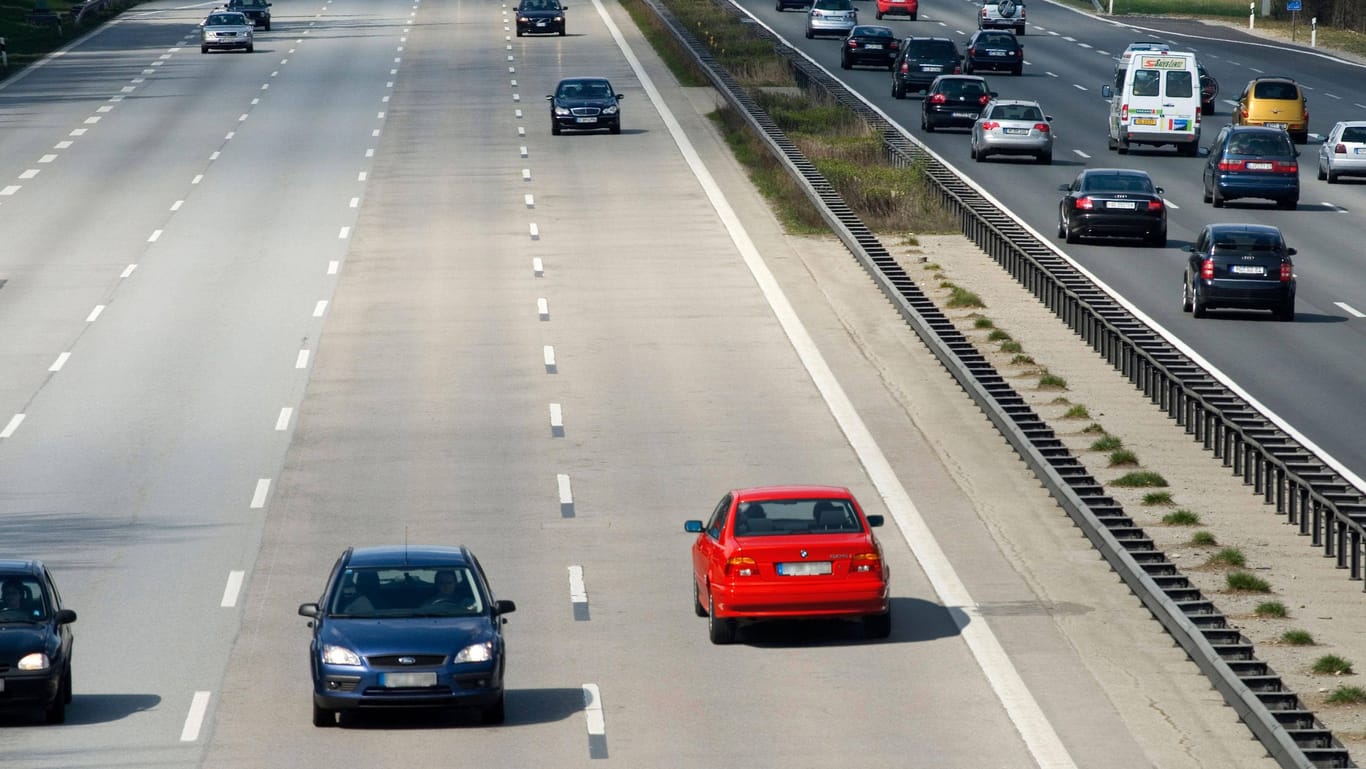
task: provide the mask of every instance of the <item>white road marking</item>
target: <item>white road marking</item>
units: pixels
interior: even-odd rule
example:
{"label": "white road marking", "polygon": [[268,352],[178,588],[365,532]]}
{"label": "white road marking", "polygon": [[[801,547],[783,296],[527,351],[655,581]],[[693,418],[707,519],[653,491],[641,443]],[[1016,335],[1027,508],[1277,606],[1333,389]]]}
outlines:
{"label": "white road marking", "polygon": [[157,242],[163,233],[163,229],[156,229],[148,236],[147,242]]}
{"label": "white road marking", "polygon": [[573,498],[571,488],[570,476],[567,474],[557,474],[556,478],[558,490],[559,500],[562,505],[568,505],[573,503]]}
{"label": "white road marking", "polygon": [[745,229],[654,84],[600,0],[593,0],[594,6],[718,214],[797,353],[878,492],[942,604],[959,610],[951,612],[963,643],[968,647],[1038,766],[1053,769],[1073,769],[1077,766],[1010,660],[904,487],[794,310]]}
{"label": "white road marking", "polygon": [[512,99],[515,103],[520,101],[520,94],[518,93],[513,93],[512,95]]}
{"label": "white road marking", "polygon": [[350,227],[348,226],[342,226],[339,231],[338,239],[346,239],[349,237]]}
{"label": "white road marking", "polygon": [[264,91],[269,89],[269,83],[263,83],[260,90]]}
{"label": "white road marking", "polygon": [[1089,89],[1079,84],[1073,83],[1073,87],[1081,91],[1088,91]]}
{"label": "white road marking", "polygon": [[1172,209],[1179,210],[1180,206],[1167,199],[1164,198],[1164,203],[1167,207]]}
{"label": "white road marking", "polygon": [[517,132],[518,136],[525,136],[525,128],[521,126],[517,126]]}
{"label": "white road marking", "polygon": [[534,207],[534,198],[532,194],[526,194],[524,197],[526,207],[530,209]]}
{"label": "white road marking", "polygon": [[8,438],[12,436],[20,425],[24,420],[26,415],[23,413],[15,413],[3,429],[0,429],[0,439]]}
{"label": "white road marking", "polygon": [[543,297],[537,299],[537,305],[538,315],[541,320],[549,320],[548,300]]}
{"label": "white road marking", "polygon": [[296,358],[295,369],[303,369],[307,367],[310,354],[310,351],[305,349],[298,352]]}
{"label": "white road marking", "polygon": [[235,131],[231,131],[224,135],[225,141],[230,141],[235,135]]}
{"label": "white road marking", "polygon": [[511,74],[516,72],[515,67],[509,66],[507,71]]}
{"label": "white road marking", "polygon": [[174,212],[179,210],[183,206],[184,200],[177,200],[170,206],[170,211]]}
{"label": "white road marking", "polygon": [[539,240],[539,232],[538,227],[536,223],[529,223],[529,235],[532,240]]}
{"label": "white road marking", "polygon": [[367,172],[363,171],[358,173],[357,182],[365,182],[367,179]]}
{"label": "white road marking", "polygon": [[67,149],[73,146],[74,142],[68,140],[64,140],[57,143],[53,148],[58,150]]}
{"label": "white road marking", "polygon": [[193,185],[197,185],[201,182],[203,178],[203,174],[198,174],[193,177],[191,184]]}
{"label": "white road marking", "polygon": [[112,111],[113,107],[112,105],[103,105],[97,108],[96,112],[103,114]]}
{"label": "white road marking", "polygon": [[22,187],[22,185],[10,185],[0,189],[0,196],[11,196],[17,193]]}
{"label": "white road marking", "polygon": [[583,684],[582,688],[584,696],[584,708],[587,730],[589,735],[605,735],[605,721],[602,708],[600,691],[596,684]]}
{"label": "white road marking", "polygon": [[205,691],[196,691],[193,696],[192,702],[180,736],[180,742],[193,742],[198,739],[203,720],[206,714],[211,692]]}
{"label": "white road marking", "polygon": [[377,113],[377,119],[381,120],[385,119],[385,112],[381,111]]}
{"label": "white road marking", "polygon": [[549,416],[550,424],[552,428],[562,429],[564,425],[563,421],[563,417],[561,404],[557,403],[549,403]]}
{"label": "white road marking", "polygon": [[283,431],[287,430],[292,418],[292,407],[282,407],[275,426],[275,431]]}
{"label": "white road marking", "polygon": [[88,129],[82,128],[72,129],[68,136],[81,136],[87,133]]}
{"label": "white road marking", "polygon": [[95,322],[105,309],[106,305],[96,305],[88,315],[86,319],[87,323]]}
{"label": "white road marking", "polygon": [[127,265],[120,275],[120,277],[125,279],[129,277],[134,272],[137,267],[137,263],[132,263]]}
{"label": "white road marking", "polygon": [[71,353],[67,351],[59,354],[59,355],[54,362],[49,368],[49,372],[57,372],[62,369],[70,357]]}
{"label": "white road marking", "polygon": [[372,132],[372,137],[376,137],[380,136],[380,129],[374,129]]}
{"label": "white road marking", "polygon": [[330,260],[328,264],[327,273],[329,275],[334,275],[338,273],[339,269],[339,260]]}
{"label": "white road marking", "polygon": [[579,565],[571,565],[568,567],[569,577],[569,587],[571,603],[587,603],[588,601],[583,575],[583,568]]}
{"label": "white road marking", "polygon": [[210,154],[209,159],[212,162],[217,160],[220,156],[220,151],[215,151]]}
{"label": "white road marking", "polygon": [[1366,104],[1356,103],[1354,103],[1354,107],[1355,106],[1362,109],[1366,109]]}
{"label": "white road marking", "polygon": [[517,80],[515,79],[511,79],[510,82],[510,86],[515,87],[517,86]]}
{"label": "white road marking", "polygon": [[319,300],[315,305],[313,313],[313,318],[322,317],[325,313],[328,302],[327,300]]}
{"label": "white road marking", "polygon": [[359,197],[352,197],[349,202],[349,208],[353,209],[358,208],[359,202]]}
{"label": "white road marking", "polygon": [[1340,100],[1341,100],[1342,97],[1332,93],[1325,93],[1324,95],[1329,98]]}
{"label": "white road marking", "polygon": [[235,570],[229,572],[223,595],[221,601],[221,607],[228,608],[235,607],[240,592],[244,577],[244,571]]}
{"label": "white road marking", "polygon": [[365,154],[365,158],[373,158],[374,154],[374,148],[367,148]]}
{"label": "white road marking", "polygon": [[250,509],[260,509],[264,507],[268,494],[271,482],[270,478],[260,478],[257,482],[250,504]]}
{"label": "white road marking", "polygon": [[1357,310],[1353,307],[1343,302],[1334,302],[1334,304],[1355,317],[1361,318],[1366,317],[1366,313]]}
{"label": "white road marking", "polygon": [[41,169],[27,169],[18,176],[19,179],[24,180],[35,178],[39,173]]}
{"label": "white road marking", "polygon": [[1058,74],[1051,72],[1046,72],[1045,74],[1050,77],[1057,78],[1058,78]]}
{"label": "white road marking", "polygon": [[523,119],[523,110],[519,109],[514,110],[514,115],[516,119]]}
{"label": "white road marking", "polygon": [[247,120],[249,116],[247,113],[243,113],[238,117],[239,122],[243,122]]}
{"label": "white road marking", "polygon": [[1076,149],[1071,150],[1077,155],[1085,159],[1089,159],[1091,156],[1083,151]]}
{"label": "white road marking", "polygon": [[1094,48],[1090,44],[1084,43],[1079,43],[1078,45],[1083,48],[1090,49]]}
{"label": "white road marking", "polygon": [[521,172],[522,178],[525,181],[531,181],[531,173],[530,169],[523,168]]}
{"label": "white road marking", "polygon": [[544,273],[544,268],[542,259],[539,256],[532,259],[533,273],[534,277],[543,277]]}
{"label": "white road marking", "polygon": [[1075,38],[1068,36],[1064,36],[1063,38],[1065,41],[1072,42],[1077,42]]}
{"label": "white road marking", "polygon": [[[551,345],[545,345],[543,348],[544,367],[552,369],[556,367],[556,363],[554,347]],[[567,476],[563,476],[566,480],[567,483]]]}

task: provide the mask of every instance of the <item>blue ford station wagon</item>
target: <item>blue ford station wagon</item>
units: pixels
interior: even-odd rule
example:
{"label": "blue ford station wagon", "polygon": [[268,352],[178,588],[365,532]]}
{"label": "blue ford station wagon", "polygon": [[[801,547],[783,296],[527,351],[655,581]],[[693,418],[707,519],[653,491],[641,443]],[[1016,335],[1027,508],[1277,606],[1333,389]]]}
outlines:
{"label": "blue ford station wagon", "polygon": [[301,604],[298,614],[310,618],[313,635],[309,653],[313,684],[313,722],[318,728],[337,725],[339,712],[383,708],[477,708],[484,723],[496,724],[504,721],[504,691],[505,651],[502,630],[504,615],[515,610],[513,601],[495,599],[480,563],[466,547],[400,546],[348,548],[335,564],[319,602]]}

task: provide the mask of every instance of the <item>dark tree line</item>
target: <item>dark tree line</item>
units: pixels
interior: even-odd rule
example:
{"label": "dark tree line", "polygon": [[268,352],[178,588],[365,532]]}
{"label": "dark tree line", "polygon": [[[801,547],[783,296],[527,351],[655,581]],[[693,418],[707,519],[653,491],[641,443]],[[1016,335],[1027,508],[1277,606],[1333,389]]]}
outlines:
{"label": "dark tree line", "polygon": [[[1302,0],[1302,11],[1299,18],[1305,22],[1316,17],[1320,25],[1366,33],[1366,0]],[[1283,19],[1290,17],[1290,13],[1284,10],[1285,5],[1283,0],[1276,0],[1273,16]]]}

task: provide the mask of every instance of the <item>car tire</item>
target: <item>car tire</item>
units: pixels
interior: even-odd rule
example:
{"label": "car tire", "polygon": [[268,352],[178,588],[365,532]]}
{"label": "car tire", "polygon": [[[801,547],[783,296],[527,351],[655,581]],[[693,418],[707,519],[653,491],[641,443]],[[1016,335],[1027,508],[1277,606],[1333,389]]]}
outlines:
{"label": "car tire", "polygon": [[963,65],[963,74],[973,74],[974,70],[970,59],[965,59]]}
{"label": "car tire", "polygon": [[880,614],[868,615],[863,618],[864,636],[871,639],[884,639],[890,636],[892,627],[892,616],[890,611]]}
{"label": "car tire", "polygon": [[726,645],[734,642],[736,635],[736,626],[734,621],[715,617],[714,601],[709,592],[708,613],[708,626],[710,641],[715,645]]}
{"label": "car tire", "polygon": [[1051,165],[1053,157],[1051,152],[1041,153],[1037,158],[1038,163],[1047,165]]}
{"label": "car tire", "polygon": [[1290,298],[1275,311],[1275,318],[1282,322],[1293,322],[1295,318],[1294,298]]}
{"label": "car tire", "polygon": [[846,55],[842,54],[841,57],[840,65],[842,69],[847,70],[851,69],[851,65]]}
{"label": "car tire", "polygon": [[1332,184],[1336,184],[1339,178],[1338,174],[1334,172],[1330,167],[1326,172],[1325,175],[1320,177],[1322,179],[1326,178],[1327,183]]}
{"label": "car tire", "polygon": [[1223,208],[1226,202],[1225,198],[1220,193],[1216,183],[1212,189],[1210,202],[1214,208]]}
{"label": "car tire", "polygon": [[73,697],[73,686],[70,666],[68,663],[61,685],[61,696],[64,703],[69,705],[72,701]]}
{"label": "car tire", "polygon": [[1215,110],[1216,106],[1212,101],[1208,106],[1202,106],[1202,111],[1204,116],[1211,116],[1215,114]]}
{"label": "car tire", "polygon": [[1018,65],[1011,70],[1011,74],[1015,76],[1022,76],[1022,65]]}
{"label": "car tire", "polygon": [[270,31],[271,29],[271,24],[268,20],[264,25],[263,27],[264,31]]}
{"label": "car tire", "polygon": [[619,122],[612,125],[609,130],[611,134],[615,135],[619,135],[621,132],[621,127]]}
{"label": "car tire", "polygon": [[47,724],[61,724],[65,722],[66,718],[66,702],[61,692],[54,697],[53,701],[44,712],[44,719]]}
{"label": "car tire", "polygon": [[808,28],[805,33],[805,37],[808,39],[814,39],[814,35],[812,29]]}
{"label": "car tire", "polygon": [[497,725],[502,724],[506,721],[505,704],[505,698],[504,693],[500,691],[497,701],[493,704],[481,707],[479,711],[481,722],[486,725]]}
{"label": "car tire", "polygon": [[1192,292],[1188,276],[1183,276],[1182,297],[1182,301],[1181,308],[1184,313],[1189,313],[1193,310]]}
{"label": "car tire", "polygon": [[1199,144],[1198,140],[1187,143],[1180,148],[1180,154],[1187,157],[1197,157],[1199,154]]}
{"label": "car tire", "polygon": [[918,20],[917,19],[917,14],[918,13],[914,12],[909,14],[909,20],[914,21]]}
{"label": "car tire", "polygon": [[894,77],[891,90],[891,94],[894,99],[900,100],[905,98],[905,90],[903,86],[900,86]]}
{"label": "car tire", "polygon": [[1204,203],[1212,203],[1212,194],[1209,188],[1206,187],[1202,187],[1202,199]]}
{"label": "car tire", "polygon": [[1208,311],[1208,306],[1198,295],[1192,287],[1192,313],[1194,318],[1203,318],[1207,317]]}
{"label": "car tire", "polygon": [[1069,228],[1065,228],[1064,237],[1065,242],[1069,244],[1075,244],[1080,241],[1080,237],[1077,232]]}
{"label": "car tire", "polygon": [[1116,141],[1116,151],[1121,155],[1127,155],[1130,149],[1127,137],[1121,132]]}
{"label": "car tire", "polygon": [[1058,219],[1058,223],[1056,235],[1059,238],[1066,238],[1067,232],[1067,225],[1066,220],[1060,209]]}
{"label": "car tire", "polygon": [[1317,179],[1321,181],[1325,180],[1327,178],[1327,174],[1321,161],[1317,168]]}
{"label": "car tire", "polygon": [[516,36],[521,38],[524,34],[523,30],[518,29],[516,32]]}
{"label": "car tire", "polygon": [[338,723],[337,712],[318,706],[315,701],[313,705],[312,718],[313,726],[321,728],[336,727]]}
{"label": "car tire", "polygon": [[1164,229],[1150,236],[1146,240],[1148,246],[1155,248],[1161,248],[1165,247],[1167,239],[1167,231]]}
{"label": "car tire", "polygon": [[1306,144],[1308,141],[1308,134],[1307,130],[1303,132],[1290,133],[1290,137],[1295,144]]}
{"label": "car tire", "polygon": [[559,36],[566,36],[567,29],[563,26],[562,25],[558,32]]}
{"label": "car tire", "polygon": [[254,51],[254,45],[250,44],[246,46],[245,51],[247,53],[253,53]]}
{"label": "car tire", "polygon": [[551,134],[557,136],[562,134],[562,130],[558,124],[552,120],[551,130]]}
{"label": "car tire", "polygon": [[775,11],[780,13],[785,11],[785,7],[783,3],[779,0],[779,2],[775,3]]}
{"label": "car tire", "polygon": [[875,13],[875,17],[878,21],[883,19],[883,13],[879,11]]}
{"label": "car tire", "polygon": [[708,617],[708,608],[702,604],[700,600],[700,591],[695,577],[693,580],[693,599],[695,615],[699,617]]}
{"label": "car tire", "polygon": [[1024,36],[1026,33],[1026,28],[1024,25],[1016,26],[1016,36]]}
{"label": "car tire", "polygon": [[1277,201],[1277,206],[1284,210],[1295,210],[1298,205],[1298,198],[1294,198],[1290,199],[1286,199]]}
{"label": "car tire", "polygon": [[201,46],[201,54],[206,54],[209,52],[209,48],[206,46]]}

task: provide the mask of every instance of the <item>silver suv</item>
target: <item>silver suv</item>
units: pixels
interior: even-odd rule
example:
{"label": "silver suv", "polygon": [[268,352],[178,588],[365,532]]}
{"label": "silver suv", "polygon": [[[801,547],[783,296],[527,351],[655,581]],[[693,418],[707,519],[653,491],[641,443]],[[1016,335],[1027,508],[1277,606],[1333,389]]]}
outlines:
{"label": "silver suv", "polygon": [[1026,10],[1024,0],[984,0],[978,15],[978,29],[999,28],[1012,28],[1017,35],[1024,35],[1026,27]]}

